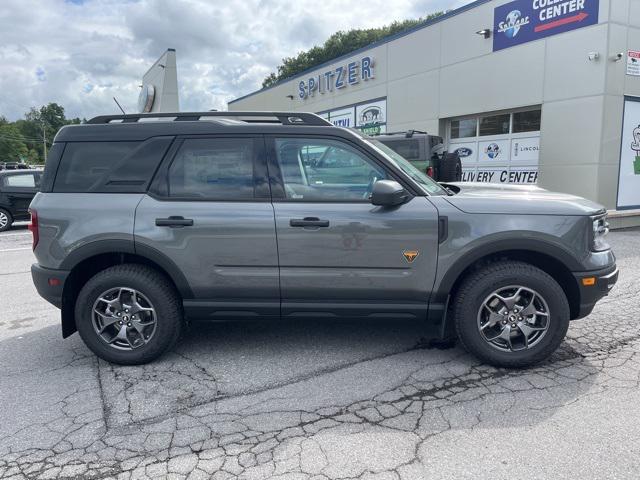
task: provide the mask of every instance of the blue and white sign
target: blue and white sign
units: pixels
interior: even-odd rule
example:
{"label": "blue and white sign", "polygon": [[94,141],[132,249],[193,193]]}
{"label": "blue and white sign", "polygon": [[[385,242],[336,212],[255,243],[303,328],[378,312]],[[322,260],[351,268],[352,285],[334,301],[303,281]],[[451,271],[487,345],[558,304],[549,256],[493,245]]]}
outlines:
{"label": "blue and white sign", "polygon": [[599,0],[516,0],[494,9],[493,52],[514,46],[598,23],[599,7]]}

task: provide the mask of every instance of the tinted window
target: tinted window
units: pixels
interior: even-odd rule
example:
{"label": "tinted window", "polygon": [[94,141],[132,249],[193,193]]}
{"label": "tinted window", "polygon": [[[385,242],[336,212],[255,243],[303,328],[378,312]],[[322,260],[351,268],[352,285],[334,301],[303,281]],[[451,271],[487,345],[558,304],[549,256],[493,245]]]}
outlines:
{"label": "tinted window", "polygon": [[226,200],[254,199],[254,139],[186,139],[182,145],[169,169],[169,195],[175,197],[183,197]]}
{"label": "tinted window", "polygon": [[389,141],[380,141],[403,157],[408,160],[420,160],[420,156],[419,141],[416,139],[409,140]]}
{"label": "tinted window", "polygon": [[130,154],[137,146],[138,142],[75,142],[67,144],[55,179],[54,192],[83,192],[94,191],[104,182],[103,177],[110,172],[114,165]]}
{"label": "tinted window", "polygon": [[108,193],[144,192],[171,142],[173,137],[156,137],[143,142],[71,142],[66,144],[55,179],[53,191],[60,192],[85,192]]}
{"label": "tinted window", "polygon": [[518,112],[513,114],[513,132],[518,133],[534,131],[540,131],[541,115],[541,110],[536,110],[522,112]]}
{"label": "tinted window", "polygon": [[368,199],[374,180],[386,178],[385,172],[371,160],[354,148],[342,142],[322,139],[276,139],[276,154],[284,182],[286,197],[293,200],[361,201]]}
{"label": "tinted window", "polygon": [[11,187],[33,188],[37,187],[35,175],[30,173],[31,174],[11,175],[5,177],[5,185]]}
{"label": "tinted window", "polygon": [[472,119],[454,120],[451,121],[451,139],[460,138],[475,137],[477,132],[477,118]]}
{"label": "tinted window", "polygon": [[502,115],[497,115],[480,118],[480,136],[508,134],[510,129],[510,114],[504,114]]}

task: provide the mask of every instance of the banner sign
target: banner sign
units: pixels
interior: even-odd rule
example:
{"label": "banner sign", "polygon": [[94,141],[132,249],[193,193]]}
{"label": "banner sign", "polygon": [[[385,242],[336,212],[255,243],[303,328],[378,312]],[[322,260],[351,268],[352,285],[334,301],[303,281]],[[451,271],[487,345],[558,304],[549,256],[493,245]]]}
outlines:
{"label": "banner sign", "polygon": [[494,8],[493,47],[494,52],[503,49],[598,23],[599,7],[599,0],[517,0]]}
{"label": "banner sign", "polygon": [[618,185],[617,208],[621,209],[640,208],[640,98],[625,97],[622,132],[622,139]]}
{"label": "banner sign", "polygon": [[387,106],[386,97],[378,100],[369,101],[365,103],[359,104],[319,113],[324,118],[330,121],[336,126],[347,128],[356,128],[369,135],[377,135],[386,132],[386,112]]}

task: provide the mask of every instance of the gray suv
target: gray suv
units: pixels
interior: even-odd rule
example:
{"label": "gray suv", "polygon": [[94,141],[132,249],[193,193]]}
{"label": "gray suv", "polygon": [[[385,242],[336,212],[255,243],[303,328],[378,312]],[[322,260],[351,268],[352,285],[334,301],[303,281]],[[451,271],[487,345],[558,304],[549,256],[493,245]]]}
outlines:
{"label": "gray suv", "polygon": [[31,205],[34,252],[38,263],[31,270],[38,293],[61,310],[63,337],[79,332],[87,346],[101,358],[118,364],[140,364],[153,360],[172,347],[189,319],[352,317],[367,319],[413,319],[424,324],[425,335],[446,339],[457,336],[465,348],[488,363],[508,367],[528,366],[549,357],[563,340],[570,320],[586,316],[617,281],[615,258],[604,237],[608,231],[604,208],[590,201],[533,187],[477,184],[438,184],[380,141],[334,126],[314,114],[273,112],[208,112],[95,117],[86,124],[61,128],[49,155],[39,191]]}

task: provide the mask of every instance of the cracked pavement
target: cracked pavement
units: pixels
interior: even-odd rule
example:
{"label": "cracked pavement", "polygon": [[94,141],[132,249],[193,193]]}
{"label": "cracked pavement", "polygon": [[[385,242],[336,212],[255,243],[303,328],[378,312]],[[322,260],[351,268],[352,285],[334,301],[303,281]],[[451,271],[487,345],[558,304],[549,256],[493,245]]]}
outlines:
{"label": "cracked pavement", "polygon": [[567,339],[550,361],[529,370],[506,370],[485,366],[458,347],[445,350],[422,348],[420,327],[408,322],[311,321],[304,323],[252,322],[229,324],[195,324],[172,352],[151,365],[121,368],[96,359],[76,336],[61,340],[58,311],[39,297],[31,283],[29,267],[33,260],[28,232],[21,227],[0,235],[0,287],[2,304],[0,324],[0,478],[108,478],[319,479],[530,478],[637,478],[640,474],[640,335],[637,330],[640,319],[640,230],[617,231],[609,234],[621,267],[620,280],[610,296],[599,303],[591,316],[571,323]]}

